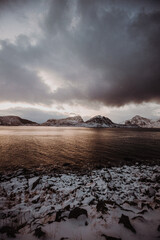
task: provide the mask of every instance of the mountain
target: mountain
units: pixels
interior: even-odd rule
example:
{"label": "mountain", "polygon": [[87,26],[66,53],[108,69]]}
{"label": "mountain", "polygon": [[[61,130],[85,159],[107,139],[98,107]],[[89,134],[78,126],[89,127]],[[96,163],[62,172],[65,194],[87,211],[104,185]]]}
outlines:
{"label": "mountain", "polygon": [[73,116],[75,117],[70,117],[63,119],[50,119],[46,121],[46,122],[41,125],[45,126],[79,126],[84,123],[83,118],[82,120],[81,116]]}
{"label": "mountain", "polygon": [[86,127],[102,127],[106,128],[111,127],[116,127],[116,124],[112,122],[109,118],[99,115],[98,115],[94,117],[85,122],[84,125]]}
{"label": "mountain", "polygon": [[137,127],[136,126],[144,128],[160,128],[160,120],[154,121],[150,119],[142,117],[138,115],[134,116],[132,119],[125,121],[125,125],[128,126],[133,126]]}
{"label": "mountain", "polygon": [[29,120],[20,118],[21,117],[15,116],[0,116],[0,125],[3,126],[22,126],[26,125],[29,126],[33,125],[34,126],[39,125],[35,122],[33,122]]}
{"label": "mountain", "polygon": [[[117,124],[113,122],[108,118],[104,116],[98,115],[93,117],[85,122],[83,121],[82,117],[78,115],[78,116],[71,117],[60,119],[50,119],[40,125],[43,126],[57,126],[55,127],[63,126],[65,127],[70,126],[79,127],[100,128],[135,128],[139,127],[144,128],[160,128],[160,119],[156,121],[136,115],[136,116],[129,120],[125,121],[125,124]],[[35,122],[15,116],[0,116],[0,126],[39,126],[39,124]]]}
{"label": "mountain", "polygon": [[99,115],[92,118],[85,122],[83,120],[81,117],[81,116],[70,117],[63,119],[50,119],[41,125],[46,126],[70,126],[87,127],[115,127],[116,125],[110,119]]}

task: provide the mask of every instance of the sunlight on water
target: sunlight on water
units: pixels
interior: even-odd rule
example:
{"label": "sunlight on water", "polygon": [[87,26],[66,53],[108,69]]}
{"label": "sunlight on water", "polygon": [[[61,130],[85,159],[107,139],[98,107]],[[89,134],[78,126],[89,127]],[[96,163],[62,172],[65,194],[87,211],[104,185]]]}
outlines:
{"label": "sunlight on water", "polygon": [[130,129],[100,129],[78,128],[65,128],[61,127],[57,128],[53,127],[28,127],[0,127],[0,168],[6,168],[9,166],[21,166],[25,167],[38,166],[42,164],[62,164],[66,162],[84,167],[88,165],[97,164],[117,163],[125,160],[143,161],[148,160],[150,161],[160,159],[160,130]]}

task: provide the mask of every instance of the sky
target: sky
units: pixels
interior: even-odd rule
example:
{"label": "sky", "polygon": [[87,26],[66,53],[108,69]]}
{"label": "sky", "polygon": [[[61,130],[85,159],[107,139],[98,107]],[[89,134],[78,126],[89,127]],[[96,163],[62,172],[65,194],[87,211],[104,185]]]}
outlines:
{"label": "sky", "polygon": [[77,115],[81,115],[85,120],[96,115],[104,115],[116,122],[122,122],[138,114],[142,116],[154,119],[160,119],[160,0],[59,0],[0,0],[0,115],[18,115],[39,122],[43,122],[50,118],[59,118]]}

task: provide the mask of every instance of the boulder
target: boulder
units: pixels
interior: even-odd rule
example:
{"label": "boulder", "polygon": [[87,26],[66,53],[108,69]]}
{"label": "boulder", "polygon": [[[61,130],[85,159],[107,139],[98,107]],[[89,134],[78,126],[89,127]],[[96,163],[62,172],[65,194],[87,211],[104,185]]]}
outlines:
{"label": "boulder", "polygon": [[87,218],[88,216],[88,214],[86,210],[78,207],[74,208],[74,209],[70,211],[69,218],[69,219],[73,218],[77,219],[80,215],[86,215]]}
{"label": "boulder", "polygon": [[124,225],[124,227],[128,228],[130,230],[134,233],[136,233],[136,231],[132,225],[131,224],[128,216],[122,214],[120,219],[119,222],[119,223]]}
{"label": "boulder", "polygon": [[98,202],[96,208],[98,212],[102,212],[104,215],[108,210],[108,208],[106,206],[106,202],[102,200],[101,200],[99,201]]}

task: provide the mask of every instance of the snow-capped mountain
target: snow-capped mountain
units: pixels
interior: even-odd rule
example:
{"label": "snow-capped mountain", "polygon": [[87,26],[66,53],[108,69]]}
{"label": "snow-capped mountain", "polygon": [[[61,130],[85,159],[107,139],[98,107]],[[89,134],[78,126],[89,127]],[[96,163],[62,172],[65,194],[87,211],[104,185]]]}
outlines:
{"label": "snow-capped mountain", "polygon": [[34,126],[39,125],[35,122],[33,122],[29,120],[20,118],[21,117],[15,116],[0,116],[0,125],[5,126],[17,126],[30,125],[28,126],[32,125]]}
{"label": "snow-capped mountain", "polygon": [[116,124],[112,122],[109,118],[105,117],[105,116],[104,116],[99,115],[95,116],[92,118],[86,121],[84,124],[85,127],[102,127],[106,128],[111,127],[115,127],[116,125]]}
{"label": "snow-capped mountain", "polygon": [[46,121],[46,122],[41,125],[45,126],[78,126],[82,124],[83,122],[84,124],[84,122],[81,116],[73,116],[75,117],[70,117],[63,119],[50,119]]}
{"label": "snow-capped mountain", "polygon": [[81,116],[70,117],[63,119],[50,119],[41,125],[46,126],[70,126],[87,127],[115,127],[116,125],[110,119],[103,116],[98,115],[90,119],[85,122],[83,120]]}
{"label": "snow-capped mountain", "polygon": [[[129,120],[125,121],[125,124],[118,124],[113,122],[108,118],[104,116],[98,115],[93,117],[85,122],[83,121],[82,117],[78,115],[78,116],[71,117],[60,119],[50,119],[45,122],[40,125],[42,126],[53,126],[58,127],[63,126],[65,127],[70,126],[79,127],[100,128],[135,128],[139,127],[144,128],[160,128],[160,119],[156,121],[151,120],[147,118],[142,117],[138,115]],[[37,123],[26,119],[21,118],[17,116],[0,116],[0,126],[39,126],[40,124]]]}
{"label": "snow-capped mountain", "polygon": [[136,126],[144,128],[160,128],[160,120],[154,121],[150,119],[142,117],[138,115],[136,115],[136,116],[129,120],[125,121],[125,125],[128,126]]}

